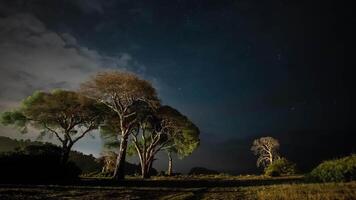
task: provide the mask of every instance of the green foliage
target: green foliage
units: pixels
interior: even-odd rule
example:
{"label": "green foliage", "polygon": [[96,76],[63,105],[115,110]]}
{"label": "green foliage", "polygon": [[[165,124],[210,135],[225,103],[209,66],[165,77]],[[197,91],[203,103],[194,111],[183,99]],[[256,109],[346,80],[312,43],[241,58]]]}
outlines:
{"label": "green foliage", "polygon": [[94,118],[100,121],[100,117],[94,117],[99,115],[105,107],[88,98],[71,91],[59,90],[54,90],[50,93],[37,91],[23,100],[21,106],[17,110],[5,112],[1,114],[1,123],[5,125],[12,125],[20,127],[25,127],[30,122],[35,127],[41,130],[46,130],[46,126],[54,129],[59,128],[67,128],[74,124],[81,126],[89,126],[85,123],[92,123]]}
{"label": "green foliage", "polygon": [[158,111],[158,117],[162,120],[168,121],[172,124],[174,128],[171,128],[170,132],[176,132],[170,135],[166,150],[173,153],[177,154],[179,158],[183,158],[190,155],[195,149],[199,146],[200,142],[199,136],[200,132],[198,127],[185,116],[175,109],[169,106],[162,106]]}
{"label": "green foliage", "polygon": [[356,180],[356,154],[351,154],[353,155],[349,156],[343,158],[332,160],[325,161],[320,164],[314,169],[312,171],[309,175],[308,177],[309,179],[314,181],[329,182],[336,182],[351,181]]}
{"label": "green foliage", "polygon": [[265,175],[269,176],[273,176],[290,175],[294,175],[296,172],[296,165],[285,158],[280,158],[276,160],[265,169]]}
{"label": "green foliage", "polygon": [[26,126],[26,125],[28,122],[27,118],[23,115],[23,113],[17,110],[13,110],[15,111],[7,111],[0,114],[0,123],[5,126],[12,125],[20,130],[21,133],[25,133],[27,131]]}
{"label": "green foliage", "polygon": [[178,157],[182,158],[188,156],[198,147],[200,143],[199,134],[199,129],[193,123],[189,122],[187,122],[185,127],[182,129],[182,133],[180,137],[179,136],[174,138],[174,148],[178,156]]}
{"label": "green foliage", "polygon": [[70,148],[75,143],[89,132],[97,128],[102,121],[107,110],[106,106],[84,96],[72,91],[61,90],[57,89],[49,93],[40,91],[35,92],[23,100],[20,107],[17,110],[5,112],[1,114],[1,123],[4,125],[12,125],[21,129],[21,132],[26,132],[28,125],[35,128],[40,131],[39,139],[48,134],[51,137],[55,136],[63,144],[63,148]]}

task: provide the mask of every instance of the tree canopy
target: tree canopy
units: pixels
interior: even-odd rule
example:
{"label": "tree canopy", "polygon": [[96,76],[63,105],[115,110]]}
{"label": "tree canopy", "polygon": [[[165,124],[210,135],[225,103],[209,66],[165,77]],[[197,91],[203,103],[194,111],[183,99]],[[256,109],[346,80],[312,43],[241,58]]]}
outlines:
{"label": "tree canopy", "polygon": [[62,143],[63,153],[63,161],[66,162],[70,150],[74,143],[75,143],[82,138],[88,133],[98,127],[103,119],[103,115],[106,111],[104,106],[91,99],[72,91],[60,90],[54,90],[48,93],[41,91],[34,92],[32,95],[24,99],[18,109],[2,113],[1,122],[5,125],[14,125],[21,128],[23,132],[26,132],[29,126],[39,130],[42,136],[47,135],[45,134],[53,135]]}
{"label": "tree canopy", "polygon": [[160,102],[157,96],[156,90],[154,88],[148,81],[141,79],[137,76],[131,73],[116,71],[111,72],[106,72],[98,73],[89,80],[85,82],[81,85],[81,93],[99,102],[104,104],[113,111],[116,115],[111,115],[110,118],[111,122],[117,121],[119,123],[115,127],[117,136],[121,136],[116,165],[114,173],[114,178],[119,179],[124,179],[125,159],[129,135],[130,135],[137,122],[137,113],[135,109],[131,109],[139,102],[144,102],[153,108],[158,107]]}
{"label": "tree canopy", "polygon": [[262,166],[266,167],[271,164],[272,164],[275,159],[279,158],[278,150],[279,148],[279,143],[277,139],[270,137],[261,137],[261,138],[254,140],[251,149],[252,150],[254,154],[258,156],[257,163],[257,167]]}

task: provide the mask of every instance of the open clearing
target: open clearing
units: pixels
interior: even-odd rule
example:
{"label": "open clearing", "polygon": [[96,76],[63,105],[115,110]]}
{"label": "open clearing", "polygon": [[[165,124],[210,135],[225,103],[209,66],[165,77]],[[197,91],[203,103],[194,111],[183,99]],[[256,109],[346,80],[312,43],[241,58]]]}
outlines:
{"label": "open clearing", "polygon": [[167,199],[179,200],[188,199],[246,199],[250,200],[259,199],[263,200],[278,199],[293,199],[328,200],[334,199],[347,200],[356,199],[356,182],[340,183],[304,183],[300,177],[295,177],[273,178],[252,176],[224,177],[182,177],[172,178],[162,177],[154,177],[153,179],[144,181],[132,178],[120,183],[114,183],[106,179],[83,179],[80,183],[69,185],[22,185],[6,184],[0,185],[0,199],[85,199],[158,199],[162,200]]}

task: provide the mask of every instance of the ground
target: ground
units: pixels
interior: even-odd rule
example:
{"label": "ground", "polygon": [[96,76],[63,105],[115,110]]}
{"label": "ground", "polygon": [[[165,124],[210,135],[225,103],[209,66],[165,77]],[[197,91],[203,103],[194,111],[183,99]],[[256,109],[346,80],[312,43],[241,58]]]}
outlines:
{"label": "ground", "polygon": [[148,199],[152,200],[156,199],[160,200],[207,199],[221,199],[225,200],[234,199],[260,200],[283,199],[289,199],[294,200],[298,199],[321,200],[329,200],[333,199],[348,200],[356,199],[356,182],[340,183],[306,183],[301,176],[290,177],[274,178],[258,176],[200,176],[154,177],[150,180],[143,181],[136,178],[129,178],[127,181],[118,183],[107,179],[83,179],[77,183],[69,185],[26,185],[0,184],[0,199],[86,199],[93,199],[97,200],[104,199]]}

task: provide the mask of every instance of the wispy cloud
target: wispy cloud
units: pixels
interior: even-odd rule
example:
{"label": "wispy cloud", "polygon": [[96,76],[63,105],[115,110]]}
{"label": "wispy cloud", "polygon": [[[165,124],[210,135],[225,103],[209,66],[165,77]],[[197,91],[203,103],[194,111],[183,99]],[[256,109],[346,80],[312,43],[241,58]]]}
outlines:
{"label": "wispy cloud", "polygon": [[[99,71],[106,70],[117,69],[135,72],[145,78],[149,78],[146,75],[146,67],[133,58],[128,52],[118,52],[111,55],[106,55],[94,49],[90,49],[80,43],[77,38],[68,33],[58,33],[49,29],[37,18],[31,14],[13,14],[3,18],[0,17],[0,111],[8,110],[19,105],[20,100],[31,94],[36,90],[50,90],[55,88],[72,89],[76,89],[80,83],[87,79],[93,74]],[[74,149],[97,155],[101,148],[101,142],[99,137],[93,138],[87,137],[74,146]],[[22,135],[15,129],[11,127],[4,127],[0,125],[0,135],[5,136],[26,139],[36,139],[38,136],[38,130],[31,130],[28,134]],[[151,78],[154,85],[158,85],[156,79]],[[57,142],[49,138],[45,138],[46,141]]]}
{"label": "wispy cloud", "polygon": [[125,70],[131,70],[132,67],[138,65],[129,53],[119,53],[114,56],[106,56],[95,50],[89,49],[83,45],[79,44],[78,40],[68,33],[58,33],[49,29],[38,19],[30,14],[17,14],[0,19],[0,67],[1,71],[0,78],[0,106],[4,107],[12,101],[17,101],[30,94],[35,90],[46,90],[56,88],[74,89],[84,80],[97,71],[109,68],[119,68]]}

